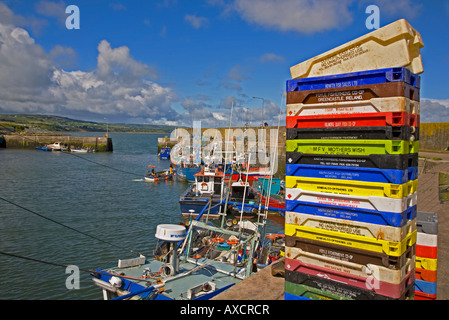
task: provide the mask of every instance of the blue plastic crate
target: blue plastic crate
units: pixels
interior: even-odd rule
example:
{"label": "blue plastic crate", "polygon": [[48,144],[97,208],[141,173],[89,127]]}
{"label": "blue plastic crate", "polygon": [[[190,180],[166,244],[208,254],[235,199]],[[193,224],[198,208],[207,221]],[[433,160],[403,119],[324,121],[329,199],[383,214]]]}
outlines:
{"label": "blue plastic crate", "polygon": [[328,166],[312,165],[286,164],[286,176],[294,176],[314,178],[339,179],[343,180],[375,182],[385,183],[402,184],[408,182],[408,181],[417,179],[418,171],[418,167],[411,167],[405,170],[389,169],[366,168],[360,167],[350,167]]}
{"label": "blue plastic crate", "polygon": [[413,206],[401,213],[380,211],[376,210],[347,207],[325,204],[291,200],[286,199],[285,203],[286,211],[289,211],[301,213],[348,220],[397,227],[402,227],[408,222],[406,221],[415,219],[417,214],[417,205]]}
{"label": "blue plastic crate", "polygon": [[288,80],[286,85],[287,89],[287,92],[310,90],[316,90],[334,88],[340,88],[363,85],[393,82],[404,82],[420,89],[420,76],[413,73],[406,68],[401,67],[399,68],[392,68],[380,69],[358,72],[318,77],[303,78]]}
{"label": "blue plastic crate", "polygon": [[437,287],[436,282],[432,282],[416,279],[415,280],[415,291],[420,291],[427,294],[436,295],[437,293]]}
{"label": "blue plastic crate", "polygon": [[284,299],[287,300],[311,300],[311,299],[306,297],[300,296],[299,296],[285,292],[284,295]]}

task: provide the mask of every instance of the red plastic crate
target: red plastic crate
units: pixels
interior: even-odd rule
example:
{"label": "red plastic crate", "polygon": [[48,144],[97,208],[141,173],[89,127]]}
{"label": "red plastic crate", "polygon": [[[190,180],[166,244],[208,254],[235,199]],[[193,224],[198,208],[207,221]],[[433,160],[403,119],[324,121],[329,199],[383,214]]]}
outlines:
{"label": "red plastic crate", "polygon": [[286,128],[328,128],[351,127],[380,126],[410,126],[418,128],[420,124],[420,116],[406,112],[379,112],[375,113],[362,113],[346,114],[324,115],[286,116]]}
{"label": "red plastic crate", "polygon": [[436,295],[431,294],[427,294],[423,292],[416,290],[415,291],[415,300],[436,300]]}
{"label": "red plastic crate", "polygon": [[415,268],[415,275],[416,279],[431,282],[437,282],[437,271],[433,270],[428,270],[419,268]]}
{"label": "red plastic crate", "polygon": [[425,246],[416,244],[416,255],[419,257],[428,258],[437,259],[437,247],[431,246]]}

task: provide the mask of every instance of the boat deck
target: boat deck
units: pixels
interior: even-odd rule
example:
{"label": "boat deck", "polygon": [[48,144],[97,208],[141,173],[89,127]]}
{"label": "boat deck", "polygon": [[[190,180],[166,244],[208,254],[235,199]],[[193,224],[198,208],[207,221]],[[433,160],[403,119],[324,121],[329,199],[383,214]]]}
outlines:
{"label": "boat deck", "polygon": [[[154,278],[154,283],[150,283],[155,286],[157,278],[161,278],[165,283],[162,294],[164,297],[159,297],[156,299],[172,299],[179,300],[190,299],[189,290],[207,283],[215,288],[214,292],[200,289],[194,298],[205,296],[213,292],[217,293],[221,290],[241,281],[242,276],[247,269],[240,267],[234,268],[233,265],[219,261],[211,260],[203,258],[197,259],[189,259],[186,262],[183,256],[179,264],[179,270],[175,275],[166,277],[160,277],[160,272],[165,263],[155,260],[148,261],[144,264],[139,266],[124,268],[112,267],[103,269],[103,271],[113,274],[121,274],[127,277],[140,278],[148,270],[152,273],[158,273]],[[135,292],[145,288],[151,279],[150,277],[145,280],[132,280],[133,283],[138,284],[141,288],[136,288],[135,284],[130,284],[128,288],[134,286],[134,290],[124,289]],[[108,277],[102,277],[102,280],[108,281]]]}

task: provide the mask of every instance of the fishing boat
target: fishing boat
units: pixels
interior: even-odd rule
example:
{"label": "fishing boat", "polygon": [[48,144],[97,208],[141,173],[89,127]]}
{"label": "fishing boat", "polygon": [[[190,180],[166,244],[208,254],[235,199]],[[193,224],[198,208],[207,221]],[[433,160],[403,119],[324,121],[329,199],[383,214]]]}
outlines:
{"label": "fishing boat", "polygon": [[144,180],[150,182],[154,182],[172,180],[175,175],[175,173],[170,165],[170,168],[162,171],[156,172],[154,170],[155,166],[153,165],[148,165],[148,168],[146,173],[144,177]]}
{"label": "fishing boat", "polygon": [[259,195],[263,204],[271,208],[285,209],[285,188],[282,180],[271,176],[267,176],[263,177],[259,177],[255,183],[253,183],[253,187]]}
{"label": "fishing boat", "polygon": [[177,176],[177,180],[181,181],[194,182],[195,180],[195,174],[201,171],[203,165],[199,164],[189,163],[182,161],[177,164],[176,168]]}
{"label": "fishing boat", "polygon": [[97,269],[92,275],[93,282],[102,289],[104,299],[124,300],[122,299],[149,300],[208,300],[257,272],[257,264],[269,264],[274,241],[265,237],[264,223],[255,223],[242,219],[237,223],[219,227],[202,219],[209,205],[207,202],[199,216],[190,222],[189,226],[169,224],[158,225],[155,233],[158,243],[151,259],[141,255],[136,258],[121,260],[115,266]]}
{"label": "fishing boat", "polygon": [[198,172],[194,174],[194,181],[181,196],[179,200],[181,212],[182,215],[187,217],[192,216],[196,217],[203,209],[206,203],[210,202],[210,208],[208,208],[208,216],[214,219],[219,217],[223,205],[221,203],[225,196],[225,190],[224,179],[225,173],[217,167],[218,168],[211,170],[208,166],[204,167]]}
{"label": "fishing boat", "polygon": [[223,214],[226,208],[228,216],[241,216],[245,219],[251,219],[257,217],[257,211],[260,202],[260,198],[255,190],[253,189],[248,181],[243,181],[239,174],[239,181],[230,181],[229,177],[233,176],[233,168],[230,173],[224,172],[224,166],[220,165],[212,169],[206,165],[199,172],[194,175],[194,181],[181,196],[179,201],[181,210],[181,214],[185,217],[191,216],[196,217],[201,211],[206,203],[210,200],[210,208],[208,208],[208,217],[212,219],[219,218],[220,214]]}
{"label": "fishing boat", "polygon": [[251,186],[249,182],[239,179],[238,181],[232,182],[229,194],[229,199],[226,205],[230,215],[241,216],[246,219],[251,219],[256,218],[260,202],[260,198],[255,190]]}
{"label": "fishing boat", "polygon": [[163,147],[159,153],[159,158],[165,160],[166,160],[170,159],[170,155],[171,149],[170,147]]}

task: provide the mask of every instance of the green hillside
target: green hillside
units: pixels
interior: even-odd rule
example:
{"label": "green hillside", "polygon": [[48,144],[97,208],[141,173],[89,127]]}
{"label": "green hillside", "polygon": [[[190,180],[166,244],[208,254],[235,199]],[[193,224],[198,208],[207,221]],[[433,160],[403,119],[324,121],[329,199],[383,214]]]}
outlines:
{"label": "green hillside", "polygon": [[[106,123],[101,123],[77,120],[57,116],[43,115],[11,114],[0,114],[0,132],[7,133],[13,131],[17,133],[22,132],[32,132],[36,133],[55,132],[106,132],[107,128]],[[108,128],[109,132],[124,132],[147,133],[170,133],[175,127],[160,125],[132,124],[113,124],[109,123]]]}

